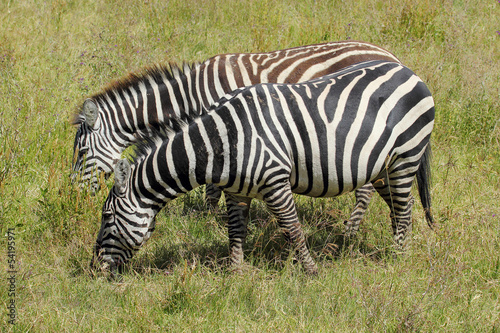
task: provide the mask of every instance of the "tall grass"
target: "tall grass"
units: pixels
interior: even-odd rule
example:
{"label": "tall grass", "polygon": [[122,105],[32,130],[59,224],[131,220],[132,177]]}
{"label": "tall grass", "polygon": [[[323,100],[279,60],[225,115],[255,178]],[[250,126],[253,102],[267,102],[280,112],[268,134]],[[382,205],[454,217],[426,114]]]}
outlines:
{"label": "tall grass", "polygon": [[[84,1],[5,1],[0,4],[0,222],[0,277],[0,326],[3,331],[315,331],[498,331],[500,327],[500,97],[500,47],[499,2],[491,0],[333,1],[227,1]],[[350,240],[342,238],[343,224],[353,204],[353,195],[332,199],[297,198],[298,210],[308,237],[309,246],[320,267],[319,277],[308,278],[290,255],[275,222],[259,202],[253,204],[246,256],[247,266],[241,276],[227,272],[227,238],[223,217],[203,211],[201,190],[169,204],[160,215],[155,234],[128,267],[121,282],[109,282],[104,276],[94,276],[87,270],[100,220],[100,209],[108,191],[102,190],[95,197],[68,181],[75,130],[68,122],[86,98],[126,73],[154,63],[201,61],[218,53],[268,51],[287,47],[345,39],[365,40],[389,49],[426,81],[434,96],[438,112],[432,141],[434,148],[432,198],[437,227],[433,232],[426,226],[420,204],[414,208],[414,230],[405,254],[394,256],[387,208],[380,198],[374,198],[358,236]],[[7,282],[7,228],[16,230],[16,325],[8,324],[7,306],[10,301]]]}

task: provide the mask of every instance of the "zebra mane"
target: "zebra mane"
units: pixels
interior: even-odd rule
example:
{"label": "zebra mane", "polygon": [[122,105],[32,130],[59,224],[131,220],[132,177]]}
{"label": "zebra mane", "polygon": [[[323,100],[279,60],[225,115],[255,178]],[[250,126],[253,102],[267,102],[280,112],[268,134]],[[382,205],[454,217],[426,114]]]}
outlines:
{"label": "zebra mane", "polygon": [[[143,68],[135,72],[132,72],[121,78],[110,83],[102,89],[102,91],[90,97],[93,100],[97,102],[104,98],[108,94],[114,91],[119,91],[138,84],[146,80],[151,79],[159,84],[165,79],[169,81],[185,75],[200,64],[196,62],[192,63],[183,62],[181,66],[175,63],[161,64],[157,64]],[[82,108],[80,107],[70,121],[72,125],[79,125],[86,119],[82,114]]]}
{"label": "zebra mane", "polygon": [[148,78],[152,78],[156,82],[162,82],[164,77],[169,81],[175,78],[183,76],[188,72],[190,72],[198,63],[188,63],[184,62],[180,67],[177,63],[157,64],[143,68],[136,72],[132,72],[122,78],[115,81],[104,87],[103,91],[92,98],[97,98],[100,96],[115,90],[121,90],[133,85],[135,85],[143,81]]}

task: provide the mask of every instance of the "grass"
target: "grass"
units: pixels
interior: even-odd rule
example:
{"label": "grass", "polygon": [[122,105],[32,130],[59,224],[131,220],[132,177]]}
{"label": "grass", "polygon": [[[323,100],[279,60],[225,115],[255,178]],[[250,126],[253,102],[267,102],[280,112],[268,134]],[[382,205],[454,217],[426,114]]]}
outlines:
{"label": "grass", "polygon": [[[500,36],[498,22],[500,3],[492,0],[390,1],[363,0],[349,3],[338,1],[168,1],[77,2],[60,0],[51,2],[29,1],[5,1],[0,4],[0,250],[0,329],[5,332],[72,331],[120,332],[165,331],[282,331],[495,332],[500,330],[500,88]],[[320,276],[311,279],[292,259],[274,221],[259,202],[254,203],[246,256],[247,265],[242,275],[227,273],[227,236],[221,217],[203,211],[201,190],[169,204],[160,216],[155,234],[128,267],[121,282],[110,282],[103,276],[91,276],[88,266],[99,225],[100,210],[107,194],[105,189],[94,196],[68,183],[75,129],[68,122],[83,100],[126,73],[154,63],[196,61],[224,52],[256,52],[348,38],[371,42],[389,49],[426,81],[434,96],[437,108],[433,145],[433,212],[438,225],[434,232],[427,227],[420,204],[414,208],[414,229],[405,254],[394,256],[387,208],[380,198],[374,198],[357,238],[346,240],[342,238],[343,224],[353,204],[353,195],[332,199],[297,198],[298,209],[307,233],[309,246],[320,267]],[[7,228],[15,229],[16,325],[8,324],[7,307],[11,299],[8,295]]]}

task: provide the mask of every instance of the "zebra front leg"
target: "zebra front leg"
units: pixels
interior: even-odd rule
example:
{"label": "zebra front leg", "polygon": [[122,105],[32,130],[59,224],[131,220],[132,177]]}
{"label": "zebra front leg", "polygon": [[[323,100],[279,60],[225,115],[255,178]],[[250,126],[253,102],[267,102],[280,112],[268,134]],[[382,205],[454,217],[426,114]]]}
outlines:
{"label": "zebra front leg", "polygon": [[230,259],[232,269],[237,272],[241,272],[241,267],[244,260],[243,246],[247,235],[247,225],[250,205],[252,200],[251,198],[235,196],[226,194],[226,200],[228,216],[228,225],[227,225],[229,237]]}
{"label": "zebra front leg", "polygon": [[205,188],[205,196],[206,204],[210,210],[215,211],[217,211],[219,207],[218,204],[220,200],[222,191],[216,186],[212,184],[207,184]]}
{"label": "zebra front leg", "polygon": [[316,264],[311,256],[306,244],[306,240],[300,223],[298,218],[292,193],[288,182],[286,185],[278,189],[275,189],[267,193],[264,197],[264,199],[270,211],[277,217],[279,225],[290,245],[296,249],[298,255],[298,259],[302,264],[308,274],[315,275],[319,272]]}
{"label": "zebra front leg", "polygon": [[355,235],[359,229],[361,221],[367,209],[372,196],[375,191],[374,187],[370,184],[366,184],[355,191],[356,202],[353,210],[349,219],[344,221],[345,227],[345,236],[351,237]]}

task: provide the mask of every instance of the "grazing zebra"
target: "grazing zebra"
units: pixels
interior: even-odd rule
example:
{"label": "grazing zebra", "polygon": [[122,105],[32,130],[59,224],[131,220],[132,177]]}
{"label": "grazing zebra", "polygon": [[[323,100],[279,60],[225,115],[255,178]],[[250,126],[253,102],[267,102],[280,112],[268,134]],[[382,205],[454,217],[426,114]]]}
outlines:
{"label": "grazing zebra", "polygon": [[152,137],[141,145],[132,165],[127,159],[120,160],[115,169],[115,184],[102,209],[102,224],[97,239],[92,265],[101,262],[113,269],[129,260],[154,230],[155,216],[167,202],[203,184],[214,183],[228,194],[228,226],[231,262],[236,267],[243,262],[243,243],[247,233],[246,224],[251,198],[263,200],[274,215],[288,240],[297,250],[299,259],[308,273],[317,273],[317,267],[308,250],[295,207],[292,192],[313,197],[327,197],[341,195],[371,182],[390,208],[395,243],[402,247],[407,232],[411,226],[411,211],[414,200],[410,192],[415,175],[422,204],[427,222],[432,225],[431,206],[429,190],[430,170],[430,137],[434,122],[434,105],[432,97],[425,84],[408,68],[394,62],[372,61],[355,65],[334,74],[300,84],[260,84],[238,90],[223,98],[214,109],[164,137]]}
{"label": "grazing zebra", "polygon": [[[368,43],[352,41],[319,44],[299,47],[266,53],[218,55],[205,61],[201,65],[192,67],[185,65],[182,70],[176,66],[153,68],[137,75],[133,75],[109,87],[103,92],[85,100],[81,112],[77,114],[74,123],[79,125],[74,142],[74,158],[72,178],[76,179],[77,174],[81,172],[81,181],[90,182],[93,191],[97,190],[99,171],[103,171],[107,177],[112,173],[113,167],[127,147],[134,144],[139,136],[147,135],[150,127],[166,123],[172,118],[182,118],[188,110],[191,116],[199,115],[224,95],[238,88],[259,83],[294,83],[320,77],[359,62],[370,60],[400,61],[388,51]],[[367,207],[373,188],[369,185],[357,191],[358,200],[353,213],[346,225],[347,230],[357,231],[364,211],[361,207]],[[207,184],[207,200],[210,206],[215,207],[220,197],[220,191],[212,186]]]}

